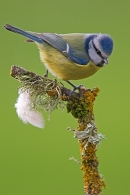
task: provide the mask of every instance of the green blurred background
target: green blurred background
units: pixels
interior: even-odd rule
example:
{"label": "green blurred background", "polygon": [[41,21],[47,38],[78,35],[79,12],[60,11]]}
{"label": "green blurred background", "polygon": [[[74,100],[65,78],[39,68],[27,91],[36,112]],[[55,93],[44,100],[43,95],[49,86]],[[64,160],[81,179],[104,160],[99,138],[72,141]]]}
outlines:
{"label": "green blurred background", "polygon": [[80,32],[84,33],[91,32],[100,32],[110,34],[114,40],[114,50],[112,55],[109,60],[109,65],[104,67],[100,71],[90,78],[73,82],[78,85],[82,83],[87,87],[92,88],[98,86],[101,90],[95,104],[95,112],[96,122],[100,132],[106,136],[107,140],[103,141],[98,150],[98,155],[100,163],[99,171],[103,174],[107,183],[107,189],[102,191],[106,195],[126,195],[130,194],[129,190],[130,180],[130,97],[129,85],[130,75],[129,55],[130,51],[130,1],[126,0],[114,1],[98,0],[81,0],[83,1],[75,0],[52,0],[40,0],[36,1],[24,0],[19,1],[15,0],[0,0],[0,33],[1,37],[0,42],[1,63],[0,79],[1,77],[0,88],[0,109],[0,183],[0,195],[72,195],[80,195],[84,194],[82,176],[79,165],[67,159],[72,156],[80,160],[79,150],[77,140],[73,138],[73,133],[67,132],[66,129],[69,125],[72,129],[77,127],[77,122],[71,115],[59,110],[52,113],[50,122],[47,113],[44,114],[46,124],[45,129],[39,129],[30,125],[25,125],[18,118],[14,108],[14,104],[17,98],[17,89],[20,84],[9,75],[11,65],[18,65],[42,75],[46,71],[40,60],[38,50],[34,43],[24,43],[25,38],[19,35],[6,31],[2,26],[7,23],[26,30],[41,32],[50,32],[63,33]]}

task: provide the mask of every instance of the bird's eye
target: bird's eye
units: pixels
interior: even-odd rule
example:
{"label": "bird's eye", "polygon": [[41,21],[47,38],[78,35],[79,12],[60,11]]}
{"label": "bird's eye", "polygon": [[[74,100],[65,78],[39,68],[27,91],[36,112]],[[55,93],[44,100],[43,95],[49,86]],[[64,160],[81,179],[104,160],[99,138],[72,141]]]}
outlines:
{"label": "bird's eye", "polygon": [[100,51],[95,47],[96,52],[101,58],[102,56],[102,55]]}
{"label": "bird's eye", "polygon": [[96,50],[97,54],[100,56],[101,56],[101,52],[97,49]]}
{"label": "bird's eye", "polygon": [[96,47],[93,41],[92,43],[94,48],[97,54],[102,58],[102,54],[101,53]]}

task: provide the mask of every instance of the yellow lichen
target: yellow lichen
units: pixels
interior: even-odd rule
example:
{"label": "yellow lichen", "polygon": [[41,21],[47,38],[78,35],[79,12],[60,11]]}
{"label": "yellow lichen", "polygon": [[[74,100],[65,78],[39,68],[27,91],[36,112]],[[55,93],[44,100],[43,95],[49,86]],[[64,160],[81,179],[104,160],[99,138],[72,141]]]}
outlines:
{"label": "yellow lichen", "polygon": [[[101,177],[98,171],[98,163],[99,165],[98,159],[96,156],[97,146],[96,144],[90,143],[88,141],[89,138],[87,136],[85,139],[81,140],[79,140],[80,151],[81,155],[81,160],[82,164],[81,169],[83,171],[84,185],[85,194],[93,194],[97,195],[101,193],[102,187],[105,187],[105,183]],[[88,124],[91,124],[94,119],[93,108],[94,102],[99,90],[98,88],[94,88],[92,91],[88,90],[87,89],[84,93],[84,99],[82,100],[84,105],[86,104],[87,110],[87,112],[82,119],[80,118],[79,117],[78,124],[78,131],[83,132],[81,131],[85,131]],[[97,128],[95,126],[94,131],[98,132],[97,131]]]}

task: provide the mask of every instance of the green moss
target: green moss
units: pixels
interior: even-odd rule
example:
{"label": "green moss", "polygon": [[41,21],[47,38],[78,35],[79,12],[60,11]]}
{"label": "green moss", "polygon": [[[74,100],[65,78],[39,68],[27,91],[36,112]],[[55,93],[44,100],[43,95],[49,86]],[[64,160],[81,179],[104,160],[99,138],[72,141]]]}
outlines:
{"label": "green moss", "polygon": [[67,112],[71,112],[72,115],[76,118],[81,119],[85,117],[88,113],[88,103],[84,102],[82,98],[77,99],[79,98],[72,98],[72,100],[67,103]]}
{"label": "green moss", "polygon": [[[29,95],[30,93],[30,98],[31,106],[32,110],[43,110],[49,113],[50,114],[51,112],[59,107],[63,109],[65,104],[65,102],[61,100],[61,97],[60,84],[56,82],[58,81],[56,79],[52,80],[49,79],[44,77],[42,78],[37,76],[37,77],[32,78],[30,75],[31,74],[27,74],[17,78],[22,84],[21,88],[20,86],[20,91],[28,91]],[[53,96],[48,95],[48,91],[57,95],[51,95]]]}

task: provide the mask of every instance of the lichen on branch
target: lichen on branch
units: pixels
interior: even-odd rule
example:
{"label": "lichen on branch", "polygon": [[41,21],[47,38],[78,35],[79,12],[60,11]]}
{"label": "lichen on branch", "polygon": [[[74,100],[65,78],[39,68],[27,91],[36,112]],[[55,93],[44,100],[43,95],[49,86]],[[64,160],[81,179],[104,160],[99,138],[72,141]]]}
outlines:
{"label": "lichen on branch", "polygon": [[[40,116],[39,115],[38,111],[42,110],[46,111],[50,113],[59,107],[63,109],[66,105],[67,109],[67,112],[72,114],[78,121],[78,128],[74,130],[74,137],[78,139],[80,149],[81,159],[81,170],[83,171],[84,185],[84,189],[85,195],[100,195],[103,187],[105,187],[105,183],[103,178],[99,173],[98,169],[99,163],[96,153],[98,146],[103,138],[105,138],[100,132],[99,134],[95,121],[94,112],[93,110],[94,102],[99,92],[99,88],[95,88],[91,90],[81,86],[78,92],[74,92],[71,90],[65,87],[55,79],[48,79],[50,78],[40,76],[32,72],[26,70],[21,67],[15,66],[11,67],[10,75],[16,79],[21,83],[20,91],[20,95],[25,92],[27,92],[23,95],[29,94],[27,101],[30,102],[28,107],[28,105],[24,104],[25,109],[21,111],[21,105],[19,105],[17,113],[27,122],[31,121],[34,126],[36,120],[32,121],[32,116],[33,112],[31,110],[35,112],[36,117]],[[36,126],[42,126],[42,122]],[[27,113],[26,110],[27,106],[28,108]]]}

